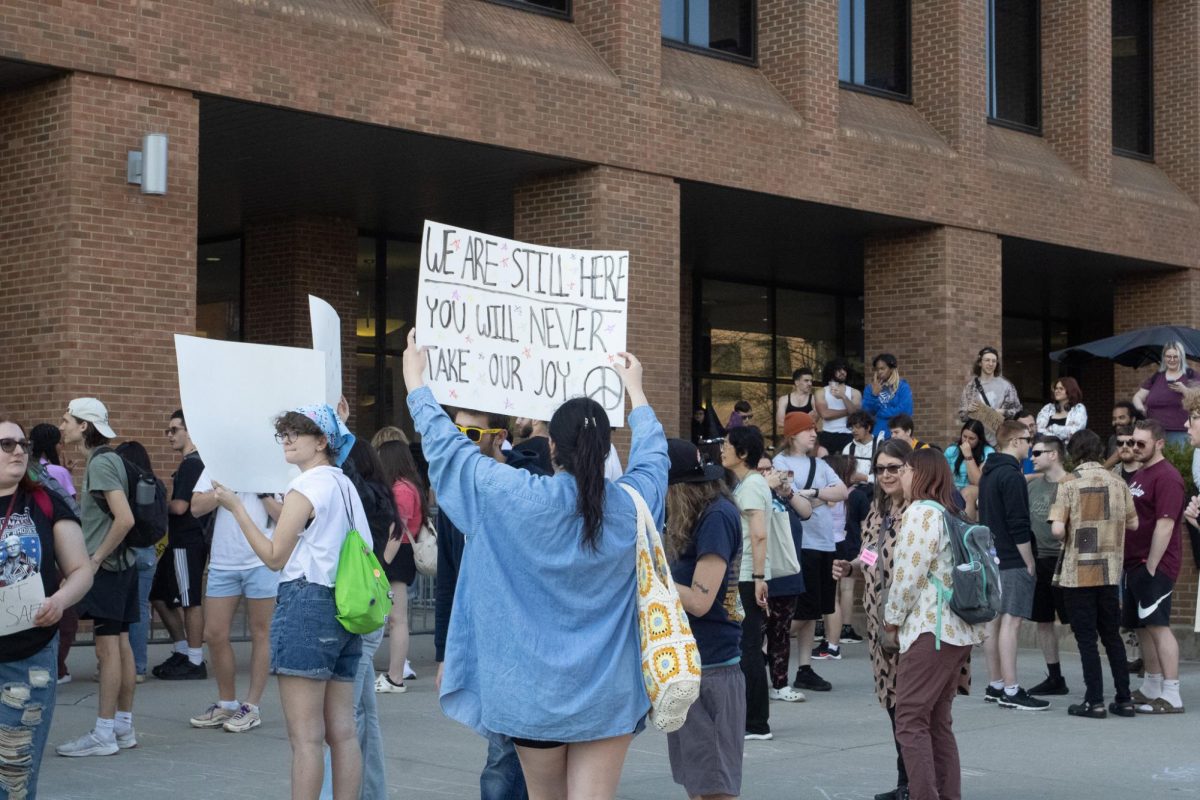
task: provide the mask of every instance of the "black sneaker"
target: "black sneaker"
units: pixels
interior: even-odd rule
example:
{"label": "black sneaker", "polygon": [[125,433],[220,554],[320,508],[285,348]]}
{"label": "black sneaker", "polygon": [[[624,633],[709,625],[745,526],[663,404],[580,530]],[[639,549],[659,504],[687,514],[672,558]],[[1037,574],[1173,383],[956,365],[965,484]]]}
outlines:
{"label": "black sneaker", "polygon": [[998,703],[1000,699],[1004,694],[1003,689],[999,689],[992,687],[990,684],[986,686],[984,698],[985,702]]}
{"label": "black sneaker", "polygon": [[813,671],[812,666],[802,666],[797,671],[793,686],[798,689],[822,692],[830,691],[833,687],[829,682],[823,679]]}
{"label": "black sneaker", "polygon": [[162,663],[152,668],[151,673],[154,677],[161,677],[161,674],[164,670],[177,668],[181,663],[188,663],[187,655],[177,652],[172,652],[172,654]]}
{"label": "black sneaker", "polygon": [[1093,703],[1089,703],[1085,702],[1077,704],[1073,704],[1068,707],[1068,714],[1072,716],[1099,719],[1103,719],[1107,717],[1107,712],[1103,702]]}
{"label": "black sneaker", "polygon": [[1117,716],[1130,718],[1136,716],[1136,703],[1131,699],[1121,700],[1117,698],[1114,702],[1109,704],[1108,708],[1109,712]]}
{"label": "black sneaker", "polygon": [[840,647],[830,645],[827,641],[823,641],[818,647],[814,648],[811,654],[811,658],[821,660],[841,660]]}
{"label": "black sneaker", "polygon": [[887,792],[876,794],[873,800],[909,800],[909,791],[907,786],[901,786]]}
{"label": "black sneaker", "polygon": [[1001,707],[1027,711],[1036,711],[1045,710],[1050,707],[1050,702],[1033,697],[1023,688],[1019,687],[1014,695],[1009,695],[1004,691],[998,701]]}
{"label": "black sneaker", "polygon": [[160,671],[158,677],[162,680],[203,680],[207,679],[207,671],[205,662],[202,662],[198,665],[194,665],[184,656],[183,663],[169,669],[165,667]]}
{"label": "black sneaker", "polygon": [[841,630],[840,641],[842,643],[860,643],[864,640],[855,630],[851,625],[843,625]]}
{"label": "black sneaker", "polygon": [[1048,676],[1045,680],[1031,688],[1027,691],[1031,695],[1067,695],[1069,691],[1064,679],[1060,676],[1056,678]]}

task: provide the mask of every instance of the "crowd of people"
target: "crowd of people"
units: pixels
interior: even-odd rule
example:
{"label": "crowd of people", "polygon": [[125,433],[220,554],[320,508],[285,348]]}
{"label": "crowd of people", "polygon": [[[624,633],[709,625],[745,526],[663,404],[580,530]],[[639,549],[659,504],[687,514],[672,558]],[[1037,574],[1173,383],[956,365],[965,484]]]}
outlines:
{"label": "crowd of people", "polygon": [[[215,701],[187,721],[196,728],[245,733],[261,726],[267,676],[274,673],[292,754],[292,797],[379,798],[388,796],[376,695],[403,693],[411,678],[405,597],[416,576],[414,545],[430,526],[437,531],[436,682],[443,711],[487,739],[481,798],[612,798],[633,737],[644,728],[649,703],[637,617],[637,513],[628,489],[641,497],[664,536],[673,577],[702,668],[699,699],[667,741],[673,778],[690,797],[727,798],[741,795],[743,751],[749,741],[771,739],[770,706],[834,690],[813,663],[842,660],[844,647],[865,641],[878,700],[889,716],[897,752],[895,785],[876,800],[960,798],[960,773],[950,711],[955,697],[970,692],[972,650],[981,644],[990,677],[982,698],[1003,708],[1040,712],[1070,690],[1060,665],[1055,621],[1069,625],[1079,646],[1085,691],[1066,713],[1082,718],[1182,713],[1177,644],[1169,626],[1172,591],[1183,561],[1182,524],[1200,518],[1200,496],[1187,500],[1183,478],[1163,453],[1171,440],[1200,447],[1200,399],[1181,344],[1165,347],[1160,370],[1114,409],[1108,442],[1090,430],[1078,383],[1066,376],[1053,383],[1054,399],[1035,414],[1025,410],[994,348],[983,347],[960,397],[958,438],[943,449],[914,435],[914,395],[890,353],[874,358],[871,383],[860,391],[848,385],[848,364],[831,362],[814,388],[812,369],[801,368],[775,408],[778,443],[753,424],[753,409],[743,402],[717,437],[701,412],[692,440],[669,439],[646,401],[638,359],[623,353],[617,363],[630,403],[630,458],[621,470],[604,408],[584,397],[567,401],[545,422],[439,405],[424,383],[425,354],[412,337],[402,360],[408,406],[428,469],[420,468],[402,431],[387,427],[368,444],[346,429],[347,404],[286,409],[275,420],[276,440],[299,475],[278,495],[235,491],[207,471],[180,410],[169,415],[165,435],[179,458],[168,497],[142,445],[118,439],[100,399],[73,399],[58,424],[25,428],[0,414],[1,585],[39,579],[46,598],[27,629],[0,637],[1,720],[21,758],[0,757],[0,798],[35,798],[58,685],[72,680],[64,662],[79,619],[90,620],[99,668],[94,728],[54,749],[64,757],[110,756],[138,745],[133,713],[137,685],[145,680],[215,680]],[[949,530],[960,519],[990,530],[1002,591],[991,621],[967,623],[946,602],[956,563]],[[339,622],[333,581],[347,536],[357,536],[382,564],[395,604],[384,628],[358,635]],[[1028,690],[1017,681],[1017,640],[1024,620],[1034,621],[1048,677]],[[250,683],[239,692],[230,627],[243,597],[251,636]],[[146,632],[153,609],[173,640],[170,658],[148,669]],[[163,543],[141,536],[159,494],[164,510]],[[769,556],[781,540],[796,553],[795,569]],[[1133,665],[1121,629],[1136,631],[1140,653]],[[1098,645],[1105,648],[1113,688],[1108,704]],[[512,619],[538,636],[517,636],[500,621]],[[70,453],[83,457],[78,484],[68,467]],[[387,630],[386,670],[373,667]]]}

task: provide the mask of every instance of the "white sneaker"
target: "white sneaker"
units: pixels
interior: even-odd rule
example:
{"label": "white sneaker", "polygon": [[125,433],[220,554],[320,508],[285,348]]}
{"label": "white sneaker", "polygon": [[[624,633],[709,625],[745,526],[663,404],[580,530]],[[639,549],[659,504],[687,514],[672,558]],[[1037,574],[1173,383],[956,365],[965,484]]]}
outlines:
{"label": "white sneaker", "polygon": [[802,692],[789,685],[781,689],[770,688],[768,697],[772,700],[779,700],[787,702],[804,702],[807,698]]}
{"label": "white sneaker", "polygon": [[136,748],[138,744],[135,731],[131,726],[130,730],[124,733],[117,732],[115,735],[118,748],[122,750]]}
{"label": "white sneaker", "polygon": [[224,709],[218,704],[212,704],[203,712],[188,720],[191,727],[203,729],[214,728],[219,728],[234,717],[235,712]]}
{"label": "white sneaker", "polygon": [[376,693],[406,693],[407,687],[402,683],[398,685],[392,682],[385,672],[378,676],[375,683],[375,689]]}
{"label": "white sneaker", "polygon": [[71,674],[68,673],[59,677],[57,680],[57,685],[65,685],[71,683],[73,679]]}
{"label": "white sneaker", "polygon": [[227,721],[223,725],[223,729],[227,732],[232,732],[237,733],[246,732],[261,725],[261,717],[259,712],[247,704],[242,704],[237,712]]}
{"label": "white sneaker", "polygon": [[97,736],[94,731],[90,731],[75,740],[57,746],[56,751],[58,755],[68,757],[106,756],[118,753],[119,749],[116,740],[106,741]]}
{"label": "white sneaker", "polygon": [[765,741],[773,739],[773,735],[770,731],[766,733],[747,733],[743,736],[745,740],[756,740]]}
{"label": "white sneaker", "polygon": [[409,661],[406,658],[404,666],[403,675],[405,680],[413,679],[417,679],[417,674],[413,670]]}

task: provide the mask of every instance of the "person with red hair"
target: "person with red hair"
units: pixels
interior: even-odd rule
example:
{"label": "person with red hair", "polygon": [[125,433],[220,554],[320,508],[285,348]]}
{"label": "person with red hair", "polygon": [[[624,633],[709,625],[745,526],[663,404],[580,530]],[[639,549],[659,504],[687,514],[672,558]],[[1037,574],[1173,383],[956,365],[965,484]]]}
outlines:
{"label": "person with red hair", "polygon": [[1087,427],[1088,416],[1086,408],[1082,402],[1082,392],[1076,380],[1071,377],[1061,377],[1053,386],[1054,401],[1045,405],[1037,415],[1037,430],[1039,434],[1055,436],[1066,443],[1074,433]]}

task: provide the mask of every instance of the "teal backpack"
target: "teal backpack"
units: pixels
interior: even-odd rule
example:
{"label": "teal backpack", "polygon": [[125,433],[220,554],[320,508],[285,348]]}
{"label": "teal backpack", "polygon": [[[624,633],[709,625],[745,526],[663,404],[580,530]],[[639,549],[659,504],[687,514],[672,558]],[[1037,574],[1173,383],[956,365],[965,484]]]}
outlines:
{"label": "teal backpack", "polygon": [[998,616],[1001,606],[1001,586],[999,576],[999,562],[996,556],[993,535],[987,526],[969,522],[954,514],[949,513],[942,505],[931,501],[920,501],[936,508],[941,512],[950,544],[953,565],[951,585],[946,587],[931,571],[928,577],[939,593],[937,620],[938,636],[937,643],[940,647],[941,618],[943,605],[948,604],[951,610],[967,624],[974,625],[989,622]]}

